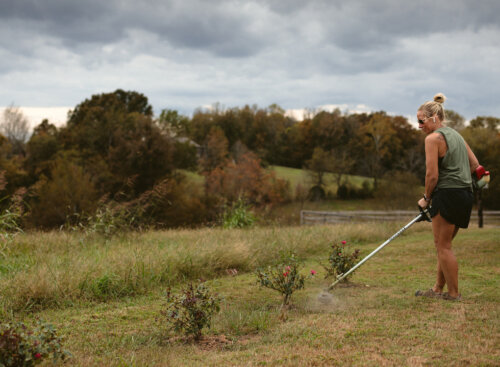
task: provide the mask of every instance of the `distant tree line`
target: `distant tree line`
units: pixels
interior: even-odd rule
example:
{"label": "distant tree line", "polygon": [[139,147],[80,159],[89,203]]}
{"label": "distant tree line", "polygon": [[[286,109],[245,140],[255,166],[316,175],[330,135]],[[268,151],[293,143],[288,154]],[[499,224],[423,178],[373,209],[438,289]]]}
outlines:
{"label": "distant tree line", "polygon": [[[121,215],[130,226],[172,227],[214,222],[225,206],[242,198],[254,206],[275,205],[294,200],[300,190],[277,178],[265,167],[273,165],[308,169],[314,179],[308,191],[312,198],[323,197],[324,173],[333,173],[338,187],[337,198],[383,196],[385,191],[393,191],[387,181],[408,181],[414,186],[422,185],[425,172],[423,134],[411,126],[406,118],[381,112],[355,114],[319,111],[299,121],[285,115],[285,111],[275,104],[265,108],[254,106],[224,109],[217,105],[210,109],[197,109],[191,117],[183,116],[174,110],[164,110],[156,118],[146,96],[138,92],[118,90],[114,92],[95,95],[79,104],[69,113],[66,125],[59,128],[44,119],[29,136],[26,120],[18,110],[11,106],[0,121],[0,199],[0,210],[12,208],[22,213],[23,227],[54,228],[64,225],[75,225],[105,211]],[[463,116],[449,110],[453,125],[467,140],[483,165],[492,172],[493,182],[483,197],[486,207],[500,208],[500,182],[494,178],[500,170],[500,119],[492,117],[477,117],[465,128]],[[345,178],[348,173],[372,178],[373,184],[358,188],[350,187]],[[196,171],[202,175],[203,183],[195,186],[178,170]]]}

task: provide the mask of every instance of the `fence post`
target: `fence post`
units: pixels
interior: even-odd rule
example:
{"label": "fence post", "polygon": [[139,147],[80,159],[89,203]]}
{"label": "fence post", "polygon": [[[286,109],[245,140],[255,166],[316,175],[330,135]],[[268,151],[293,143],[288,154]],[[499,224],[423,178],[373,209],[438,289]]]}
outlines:
{"label": "fence post", "polygon": [[479,228],[483,228],[483,215],[482,196],[482,192],[481,188],[478,192],[478,212]]}

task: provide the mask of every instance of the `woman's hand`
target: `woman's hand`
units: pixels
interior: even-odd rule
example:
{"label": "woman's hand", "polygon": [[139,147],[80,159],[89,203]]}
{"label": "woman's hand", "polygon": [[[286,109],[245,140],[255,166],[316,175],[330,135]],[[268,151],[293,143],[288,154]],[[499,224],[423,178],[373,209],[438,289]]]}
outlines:
{"label": "woman's hand", "polygon": [[418,202],[418,206],[424,209],[429,205],[429,201],[425,200],[425,198],[421,198]]}

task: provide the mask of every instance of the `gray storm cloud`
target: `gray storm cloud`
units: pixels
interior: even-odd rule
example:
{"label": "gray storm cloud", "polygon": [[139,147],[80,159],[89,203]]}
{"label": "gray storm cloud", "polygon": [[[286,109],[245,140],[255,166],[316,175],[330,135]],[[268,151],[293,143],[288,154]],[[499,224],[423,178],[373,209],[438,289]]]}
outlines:
{"label": "gray storm cloud", "polygon": [[466,28],[477,30],[484,27],[500,27],[500,2],[493,0],[422,1],[410,2],[393,0],[377,1],[285,1],[175,1],[152,0],[140,2],[111,0],[107,1],[88,0],[75,2],[52,0],[32,1],[10,1],[0,3],[0,18],[5,22],[21,20],[38,31],[61,39],[74,46],[84,43],[110,43],[125,37],[127,29],[141,29],[149,31],[169,40],[178,46],[209,49],[217,53],[220,44],[230,43],[240,50],[240,43],[254,50],[272,43],[275,30],[271,22],[281,17],[288,26],[280,31],[294,35],[298,34],[293,31],[316,23],[325,42],[332,42],[338,47],[350,49],[368,48],[393,42],[399,38],[421,36],[436,32],[451,32]]}
{"label": "gray storm cloud", "polygon": [[419,1],[299,1],[261,0],[249,1],[149,0],[140,2],[119,0],[99,1],[22,0],[0,2],[0,96],[0,105],[15,103],[22,105],[73,105],[93,94],[121,88],[138,90],[146,94],[157,108],[178,108],[187,112],[199,106],[219,101],[228,106],[256,103],[266,105],[277,102],[287,108],[311,107],[328,104],[362,104],[395,113],[412,114],[416,105],[440,90],[448,95],[453,108],[469,117],[479,114],[500,114],[500,108],[496,103],[500,89],[499,51],[500,25],[500,2],[495,0]]}

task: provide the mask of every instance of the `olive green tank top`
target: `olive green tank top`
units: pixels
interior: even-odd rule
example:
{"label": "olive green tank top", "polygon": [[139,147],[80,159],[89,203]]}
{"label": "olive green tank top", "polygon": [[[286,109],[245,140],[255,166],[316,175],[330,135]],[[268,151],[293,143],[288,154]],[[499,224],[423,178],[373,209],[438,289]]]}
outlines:
{"label": "olive green tank top", "polygon": [[467,150],[465,142],[461,135],[456,131],[449,127],[443,127],[434,131],[441,134],[442,134],[447,144],[447,151],[443,157],[439,158],[438,167],[439,173],[438,182],[436,188],[438,189],[451,188],[472,188],[472,180]]}

